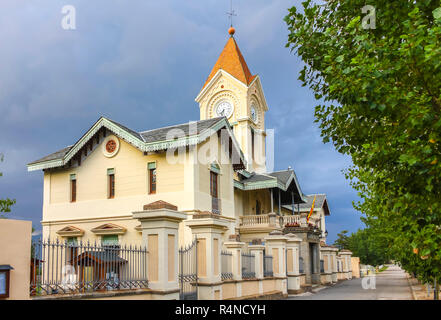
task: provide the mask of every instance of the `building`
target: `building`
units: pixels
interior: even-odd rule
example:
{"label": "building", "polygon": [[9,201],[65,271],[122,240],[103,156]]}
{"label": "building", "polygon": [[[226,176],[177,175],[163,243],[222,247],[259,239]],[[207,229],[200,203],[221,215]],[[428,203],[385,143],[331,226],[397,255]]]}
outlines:
{"label": "building", "polygon": [[[318,195],[315,212],[311,220],[314,230],[308,227],[302,219],[311,201],[311,197],[303,194],[293,169],[267,173],[265,160],[266,140],[265,114],[269,111],[259,76],[251,73],[230,29],[230,37],[195,100],[199,103],[201,118],[197,121],[137,132],[115,121],[102,117],[73,144],[28,164],[28,171],[44,170],[43,217],[43,238],[57,238],[73,243],[88,241],[110,244],[127,243],[140,244],[142,240],[139,221],[133,218],[132,213],[143,209],[145,204],[159,201],[173,204],[187,216],[179,225],[179,246],[191,243],[194,237],[191,225],[195,217],[215,217],[228,230],[222,234],[222,243],[234,238],[251,245],[252,241],[263,241],[272,231],[281,231],[296,225],[303,227],[300,233],[309,247],[302,247],[308,262],[307,274],[318,274],[312,281],[319,281],[319,265],[320,239],[326,238],[325,217],[330,214],[325,195]],[[288,233],[298,233],[293,229]],[[311,275],[305,281],[311,281]]]}

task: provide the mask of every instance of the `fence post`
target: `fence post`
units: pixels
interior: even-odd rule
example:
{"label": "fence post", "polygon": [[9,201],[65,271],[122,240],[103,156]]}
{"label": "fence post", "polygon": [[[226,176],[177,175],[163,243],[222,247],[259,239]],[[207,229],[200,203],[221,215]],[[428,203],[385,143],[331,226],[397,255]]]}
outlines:
{"label": "fence post", "polygon": [[143,211],[133,212],[133,218],[137,219],[141,222],[142,236],[143,243],[148,249],[147,259],[149,288],[155,290],[161,295],[160,299],[179,299],[178,266],[178,231],[179,223],[186,218],[185,214],[177,211],[177,207],[166,202],[162,201],[157,201],[144,206]]}
{"label": "fence post", "polygon": [[287,285],[286,262],[286,245],[287,237],[283,235],[282,231],[275,230],[270,233],[265,239],[266,247],[266,252],[273,256],[273,272],[276,279],[276,289],[282,291],[283,294],[287,294]]}
{"label": "fence post", "polygon": [[232,241],[228,241],[230,242],[225,242],[224,245],[232,254],[232,262],[233,268],[232,266],[233,280],[239,281],[236,284],[236,297],[241,297],[242,295],[242,287],[241,283],[242,277],[242,251],[245,244],[244,242]]}
{"label": "fence post", "polygon": [[286,235],[287,239],[286,248],[287,246],[287,261],[288,293],[292,293],[294,294],[300,292],[300,273],[299,260],[300,244],[302,240],[298,237],[291,233]]}
{"label": "fence post", "polygon": [[193,234],[198,238],[198,257],[197,261],[198,277],[198,298],[202,300],[210,299],[211,300],[218,300],[222,299],[221,262],[221,257],[222,235],[228,228],[228,223],[214,215],[207,216],[202,214],[201,217],[194,215],[192,220],[187,220],[186,225],[191,229]]}
{"label": "fence post", "polygon": [[259,294],[263,294],[263,290],[264,268],[264,252],[265,246],[263,245],[249,245],[248,248],[249,248],[249,252],[255,256],[255,276],[259,281]]}

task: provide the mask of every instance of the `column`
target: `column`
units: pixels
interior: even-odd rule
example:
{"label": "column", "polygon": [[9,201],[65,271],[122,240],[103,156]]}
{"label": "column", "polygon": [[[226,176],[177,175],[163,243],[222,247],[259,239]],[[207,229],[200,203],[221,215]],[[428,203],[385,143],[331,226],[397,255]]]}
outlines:
{"label": "column", "polygon": [[282,291],[283,294],[287,294],[287,286],[286,263],[286,238],[281,231],[275,230],[270,233],[265,239],[266,247],[266,252],[273,256],[273,269],[274,277],[276,278],[275,289]]}
{"label": "column", "polygon": [[197,239],[197,253],[198,259],[197,263],[198,277],[198,298],[202,300],[216,300],[221,299],[222,295],[221,264],[221,255],[222,235],[228,228],[228,222],[213,217],[205,218],[194,218],[194,219],[186,221],[186,225],[191,228],[193,234]]}
{"label": "column", "polygon": [[264,278],[264,252],[265,246],[261,245],[249,245],[248,248],[249,248],[249,252],[255,256],[255,276],[259,281],[259,294],[263,294],[263,283],[262,279]]}
{"label": "column", "polygon": [[287,284],[288,293],[294,294],[300,292],[300,283],[299,262],[299,258],[300,244],[302,240],[293,234],[290,233],[286,235],[287,240],[286,244],[287,274],[288,279]]}
{"label": "column", "polygon": [[241,297],[242,295],[242,288],[241,284],[242,276],[242,272],[241,257],[242,251],[245,245],[245,242],[229,241],[229,242],[225,242],[224,245],[232,254],[232,260],[233,268],[232,266],[233,280],[237,280],[236,287],[236,297]]}
{"label": "column", "polygon": [[147,260],[147,265],[149,288],[157,292],[162,297],[159,299],[179,299],[178,268],[178,227],[180,222],[186,218],[185,214],[177,211],[177,207],[163,201],[158,201],[144,206],[143,211],[133,212],[133,218],[141,221],[142,236],[142,240],[148,251]]}

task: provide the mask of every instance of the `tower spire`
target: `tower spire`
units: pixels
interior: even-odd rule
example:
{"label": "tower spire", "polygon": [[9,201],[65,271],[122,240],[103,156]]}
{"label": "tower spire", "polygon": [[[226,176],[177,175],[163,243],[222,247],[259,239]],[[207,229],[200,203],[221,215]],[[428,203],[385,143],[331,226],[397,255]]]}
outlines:
{"label": "tower spire", "polygon": [[235,32],[235,28],[233,26],[233,17],[236,16],[237,16],[233,8],[232,0],[230,0],[230,11],[226,13],[229,17],[230,23],[230,28],[228,29],[228,33],[232,36],[233,36]]}

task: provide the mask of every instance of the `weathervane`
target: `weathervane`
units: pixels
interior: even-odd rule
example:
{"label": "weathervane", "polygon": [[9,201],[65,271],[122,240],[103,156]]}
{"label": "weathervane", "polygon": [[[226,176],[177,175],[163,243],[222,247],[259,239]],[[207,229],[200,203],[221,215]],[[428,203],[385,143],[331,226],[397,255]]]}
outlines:
{"label": "weathervane", "polygon": [[233,8],[232,0],[230,0],[230,11],[226,13],[229,17],[230,21],[230,29],[228,31],[231,36],[233,36],[235,29],[233,27],[233,16],[237,16]]}

